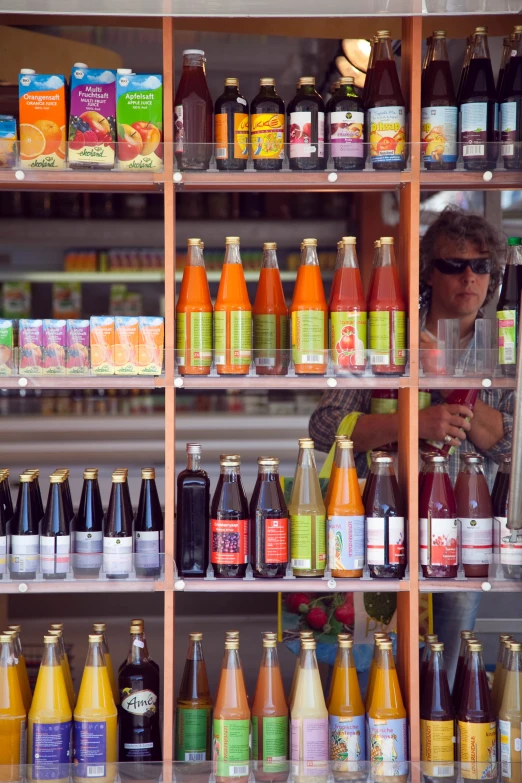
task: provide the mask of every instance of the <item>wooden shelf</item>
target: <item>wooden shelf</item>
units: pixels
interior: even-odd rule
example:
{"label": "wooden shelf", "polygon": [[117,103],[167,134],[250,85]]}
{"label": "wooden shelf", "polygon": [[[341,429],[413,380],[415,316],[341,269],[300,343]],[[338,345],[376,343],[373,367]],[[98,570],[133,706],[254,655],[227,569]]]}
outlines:
{"label": "wooden shelf", "polygon": [[522,592],[522,581],[489,579],[474,579],[470,578],[465,580],[453,579],[419,579],[419,589],[420,593],[438,593],[458,591],[475,592]]}
{"label": "wooden shelf", "polygon": [[165,172],[152,173],[109,171],[75,171],[63,169],[62,171],[0,170],[0,190],[25,190],[99,192],[155,192],[162,191],[166,176]]}
{"label": "wooden shelf", "polygon": [[[387,378],[378,378],[373,376],[353,378],[328,378],[324,376],[235,376],[228,375],[224,376],[177,376],[173,384],[178,388],[207,390],[216,389],[228,389],[232,387],[236,389],[272,389],[276,390],[289,389],[318,389],[323,390],[337,388],[350,388],[373,389],[377,388],[388,389],[408,388],[410,384],[409,378],[395,376]],[[332,380],[337,382],[332,384]]]}
{"label": "wooden shelf", "polygon": [[0,377],[0,389],[30,389],[34,388],[43,389],[140,389],[165,388],[165,378],[160,376],[136,376],[130,377],[108,376],[65,376],[33,376],[29,377],[11,376]]}
{"label": "wooden shelf", "polygon": [[[176,172],[175,177],[177,191],[257,191],[261,192],[272,191],[290,192],[375,191],[383,191],[399,189],[411,180],[409,172],[379,172],[371,171],[349,172],[296,172],[292,171],[264,172],[251,171],[235,172],[206,171],[208,172]],[[176,181],[176,176],[182,176],[180,182]]]}
{"label": "wooden shelf", "polygon": [[17,582],[0,580],[0,595],[16,594],[21,595],[43,594],[78,593],[104,594],[111,593],[142,593],[165,592],[167,582],[155,582],[151,580],[99,580],[58,580]]}
{"label": "wooden shelf", "polygon": [[251,580],[237,579],[220,579],[212,580],[187,578],[175,580],[174,587],[175,592],[210,592],[214,593],[231,592],[254,593],[269,592],[273,593],[302,591],[315,593],[346,592],[408,592],[410,588],[409,580],[375,579],[370,580],[352,579],[335,579],[330,582],[322,579],[307,578],[285,579],[255,579]]}
{"label": "wooden shelf", "polygon": [[422,376],[419,381],[420,388],[441,389],[462,389],[477,388],[481,389],[496,388],[514,389],[516,385],[514,378],[498,377],[491,375],[486,377],[491,381],[490,385],[484,385],[484,375],[478,376],[464,376],[460,377],[450,376],[434,376],[430,377]]}
{"label": "wooden shelf", "polygon": [[462,170],[435,172],[421,171],[420,178],[420,186],[422,191],[479,190],[520,190],[522,186],[522,172],[499,170],[492,170],[492,179],[484,178],[484,172],[470,172]]}

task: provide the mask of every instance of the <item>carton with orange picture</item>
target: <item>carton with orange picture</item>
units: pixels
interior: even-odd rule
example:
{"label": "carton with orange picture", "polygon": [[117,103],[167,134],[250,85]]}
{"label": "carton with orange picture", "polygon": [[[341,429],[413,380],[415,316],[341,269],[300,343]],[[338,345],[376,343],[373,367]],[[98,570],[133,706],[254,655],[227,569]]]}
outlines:
{"label": "carton with orange picture", "polygon": [[51,74],[37,74],[27,69],[23,69],[19,77],[19,115],[20,157],[21,167],[27,169],[59,169],[65,167],[66,149],[66,97],[64,76]]}
{"label": "carton with orange picture", "polygon": [[70,96],[69,143],[69,163],[72,169],[82,168],[109,169],[114,167],[116,126],[116,72],[111,70],[76,67],[72,70]]}
{"label": "carton with orange picture", "polygon": [[115,375],[137,375],[139,322],[137,317],[119,316],[115,316],[115,345],[114,349],[115,367]]}
{"label": "carton with orange picture", "polygon": [[18,339],[19,347],[19,374],[25,376],[42,375],[42,361],[43,325],[42,319],[19,319],[19,335]]}
{"label": "carton with orange picture", "polygon": [[117,79],[117,153],[119,168],[137,170],[144,169],[157,170],[162,167],[162,75],[139,74],[126,75],[120,74]]}
{"label": "carton with orange picture", "polygon": [[139,320],[138,370],[139,375],[160,375],[162,371],[164,351],[164,319],[161,317],[147,317],[141,316]]}
{"label": "carton with orange picture", "polygon": [[94,374],[103,375],[113,375],[115,371],[114,360],[115,320],[113,316],[92,316],[90,320],[91,367]]}
{"label": "carton with orange picture", "polygon": [[14,365],[13,357],[14,353],[13,328],[13,321],[9,319],[0,319],[0,376],[9,376],[13,373]]}
{"label": "carton with orange picture", "polygon": [[63,319],[43,319],[42,342],[42,362],[44,375],[64,375],[66,367],[66,321]]}
{"label": "carton with orange picture", "polygon": [[84,375],[89,374],[89,356],[90,334],[90,324],[89,320],[83,319],[69,319],[67,322],[67,345],[66,368],[66,374],[71,375]]}

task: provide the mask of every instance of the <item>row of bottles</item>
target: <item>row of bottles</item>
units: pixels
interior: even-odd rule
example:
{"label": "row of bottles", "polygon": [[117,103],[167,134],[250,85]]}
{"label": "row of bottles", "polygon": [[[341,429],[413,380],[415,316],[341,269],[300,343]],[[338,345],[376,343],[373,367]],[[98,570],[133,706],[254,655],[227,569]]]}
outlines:
{"label": "row of bottles", "polygon": [[112,486],[107,513],[103,508],[98,482],[98,469],[88,467],[83,474],[83,486],[79,506],[75,512],[69,484],[69,470],[60,468],[51,475],[46,507],[42,503],[38,469],[28,469],[21,474],[17,500],[13,508],[9,483],[9,470],[0,470],[0,575],[9,573],[12,579],[27,581],[36,578],[39,571],[45,579],[65,579],[72,572],[76,578],[98,579],[101,570],[108,578],[128,578],[133,569],[133,553],[136,576],[141,577],[159,577],[162,570],[164,527],[163,514],[156,486],[154,468],[143,468],[138,510],[134,513],[129,490],[127,469],[116,469],[112,476]]}
{"label": "row of bottles", "polygon": [[301,245],[301,260],[290,308],[286,306],[276,254],[276,243],[266,242],[254,306],[250,304],[240,253],[239,237],[227,237],[225,255],[216,302],[212,305],[203,257],[202,242],[198,239],[188,239],[188,253],[176,310],[176,342],[178,371],[183,375],[208,375],[211,371],[213,347],[217,374],[248,374],[253,358],[257,375],[287,375],[291,356],[296,374],[323,374],[327,371],[329,349],[331,364],[337,374],[362,373],[366,367],[366,350],[371,349],[370,362],[373,372],[380,375],[395,375],[404,373],[406,362],[406,304],[402,294],[394,252],[394,239],[384,236],[375,242],[373,269],[368,295],[365,300],[357,258],[355,237],[343,237],[338,244],[337,259],[329,301],[325,297],[317,253],[317,239],[304,239]]}

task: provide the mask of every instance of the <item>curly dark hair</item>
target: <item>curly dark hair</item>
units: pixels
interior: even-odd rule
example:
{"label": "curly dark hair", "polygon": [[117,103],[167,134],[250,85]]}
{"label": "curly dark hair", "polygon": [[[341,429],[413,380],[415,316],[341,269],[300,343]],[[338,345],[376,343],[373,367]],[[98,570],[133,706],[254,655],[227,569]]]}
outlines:
{"label": "curly dark hair", "polygon": [[466,212],[456,206],[448,206],[441,213],[435,222],[428,228],[420,243],[420,300],[421,306],[426,305],[430,299],[431,291],[429,280],[432,267],[432,261],[436,256],[436,244],[442,234],[456,242],[460,246],[464,246],[465,242],[471,242],[477,246],[481,252],[489,252],[493,265],[487,294],[484,305],[490,301],[500,283],[505,262],[506,240],[503,234],[482,216],[477,214]]}

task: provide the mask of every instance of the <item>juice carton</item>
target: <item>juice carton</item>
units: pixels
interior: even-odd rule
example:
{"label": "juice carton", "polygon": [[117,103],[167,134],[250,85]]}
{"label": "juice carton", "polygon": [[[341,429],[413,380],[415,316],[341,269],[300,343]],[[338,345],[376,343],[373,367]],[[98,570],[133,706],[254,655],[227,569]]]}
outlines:
{"label": "juice carton", "polygon": [[44,375],[64,375],[66,367],[66,321],[63,319],[43,319],[43,326],[42,356],[43,372]]}
{"label": "juice carton", "polygon": [[12,320],[0,320],[0,376],[8,376],[12,374],[14,367],[14,355],[13,324]]}
{"label": "juice carton", "polygon": [[119,168],[136,170],[143,169],[159,170],[162,166],[162,75],[141,75],[133,74],[131,75],[119,75],[117,81],[117,153]]}
{"label": "juice carton", "polygon": [[106,375],[113,375],[115,371],[114,361],[115,321],[114,317],[110,316],[91,316],[90,323],[91,368],[95,374]]}
{"label": "juice carton", "polygon": [[71,80],[69,134],[69,163],[72,168],[98,168],[109,169],[114,167],[115,152],[114,152],[116,117],[116,72],[111,70],[83,68],[73,68]]}
{"label": "juice carton", "polygon": [[139,320],[138,368],[139,375],[160,375],[162,371],[164,351],[164,319],[161,317],[147,317],[141,316]]}
{"label": "juice carton", "polygon": [[137,317],[117,316],[115,319],[115,344],[114,348],[115,370],[115,375],[135,375],[139,373],[137,367],[138,355],[139,320]]}
{"label": "juice carton", "polygon": [[78,319],[81,314],[81,283],[77,282],[71,282],[69,283],[54,283],[52,287],[52,304],[53,318]]}
{"label": "juice carton", "polygon": [[76,319],[69,319],[67,322],[67,343],[66,374],[71,375],[89,375],[90,320]]}
{"label": "juice carton", "polygon": [[65,168],[66,148],[66,102],[65,79],[63,75],[39,74],[32,72],[22,72],[19,77],[19,110],[20,160],[22,168],[29,169],[51,168],[58,169]]}
{"label": "juice carton", "polygon": [[29,317],[31,310],[31,284],[28,282],[7,282],[3,284],[3,290],[2,313],[4,317],[16,319]]}
{"label": "juice carton", "polygon": [[42,369],[43,323],[41,319],[20,319],[19,324],[19,374],[24,376],[41,375]]}
{"label": "juice carton", "polygon": [[16,119],[11,115],[0,115],[0,168],[14,168],[16,161],[16,142],[17,138],[16,127]]}

